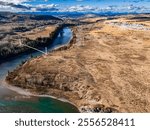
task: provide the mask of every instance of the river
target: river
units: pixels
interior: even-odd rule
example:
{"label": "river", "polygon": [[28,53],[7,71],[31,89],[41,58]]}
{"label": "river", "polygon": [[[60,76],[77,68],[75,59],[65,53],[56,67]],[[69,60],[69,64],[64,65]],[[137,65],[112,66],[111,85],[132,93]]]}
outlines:
{"label": "river", "polygon": [[[33,57],[42,55],[38,52],[29,52],[31,53],[21,54],[15,57],[8,59],[4,62],[0,64],[0,113],[44,113],[71,113],[78,112],[78,109],[74,106],[69,103],[65,102],[55,99],[48,97],[39,97],[20,94],[17,92],[9,89],[6,83],[5,84],[5,79],[7,75],[8,71],[12,71],[14,69],[23,61],[28,60],[31,56],[32,55]],[[56,48],[63,45],[68,44],[71,39],[73,34],[72,33],[71,29],[67,27],[66,27],[62,29],[56,38],[53,42],[53,43],[48,46],[48,51],[51,51]],[[43,49],[44,51],[44,47],[39,49]]]}

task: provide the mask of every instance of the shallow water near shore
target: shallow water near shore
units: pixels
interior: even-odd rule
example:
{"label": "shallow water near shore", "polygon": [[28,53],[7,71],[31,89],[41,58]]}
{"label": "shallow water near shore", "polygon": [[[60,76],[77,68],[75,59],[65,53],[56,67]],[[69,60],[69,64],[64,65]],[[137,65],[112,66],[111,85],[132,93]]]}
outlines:
{"label": "shallow water near shore", "polygon": [[14,112],[19,113],[73,113],[79,111],[74,107],[70,105],[71,104],[65,102],[65,103],[61,101],[50,98],[42,97],[37,98],[36,96],[35,100],[33,96],[31,100],[30,98],[25,100],[26,101],[10,100],[0,100],[0,112],[3,113],[9,113],[7,112],[13,113],[11,112],[16,113]]}
{"label": "shallow water near shore", "polygon": [[[34,57],[36,56],[40,56],[42,54],[38,52],[30,52],[32,53],[22,54],[24,55],[19,55],[16,57],[11,58],[8,60],[0,64],[0,113],[14,113],[14,112],[18,113],[22,112],[27,113],[33,112],[31,113],[67,113],[67,112],[71,113],[78,112],[78,109],[74,106],[72,104],[47,97],[33,97],[29,96],[21,95],[16,92],[9,89],[8,90],[8,86],[4,86],[7,84],[3,84],[3,82],[5,79],[7,75],[8,71],[11,71],[17,67],[23,61],[30,59],[31,55]],[[60,32],[56,38],[53,43],[48,46],[48,51],[50,51],[60,46],[67,44],[71,39],[73,34],[70,28],[63,28]]]}

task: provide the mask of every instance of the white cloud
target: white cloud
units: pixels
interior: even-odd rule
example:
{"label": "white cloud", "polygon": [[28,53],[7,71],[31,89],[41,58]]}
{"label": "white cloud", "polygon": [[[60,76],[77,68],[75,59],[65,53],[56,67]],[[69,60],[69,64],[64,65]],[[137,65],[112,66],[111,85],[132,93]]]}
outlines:
{"label": "white cloud", "polygon": [[32,11],[46,11],[44,12],[53,11],[58,11],[57,6],[59,5],[53,4],[41,4],[34,6],[32,9]]}
{"label": "white cloud", "polygon": [[25,0],[19,0],[17,1],[15,0],[15,3],[10,3],[14,1],[9,2],[11,1],[4,2],[7,0],[4,0],[2,1],[0,0],[0,7],[0,11],[9,11],[16,12],[20,11],[18,12],[27,11],[32,11],[30,12],[34,11],[32,12],[39,11],[46,11],[44,12],[52,11],[56,11],[59,9],[55,8],[58,6],[55,4],[44,4],[32,5],[24,3],[21,3],[27,1]]}
{"label": "white cloud", "polygon": [[0,0],[2,2],[10,3],[19,4],[24,2],[31,1],[29,0]]}
{"label": "white cloud", "polygon": [[[39,11],[50,12],[54,11],[61,12],[94,12],[99,13],[104,12],[102,13],[109,12],[130,12],[136,12],[141,13],[150,12],[150,7],[146,7],[146,6],[132,4],[126,5],[113,5],[106,7],[101,7],[94,5],[96,6],[86,5],[77,5],[71,6],[64,8],[66,7],[61,7],[61,5],[51,4],[45,4],[47,3],[42,4],[32,5],[24,3],[24,2],[35,1],[33,0],[0,0],[0,11],[16,11],[14,12],[21,11]],[[75,0],[79,2],[83,1],[85,0]],[[135,1],[143,1],[141,0],[134,0]],[[49,0],[43,0],[46,2]],[[132,2],[134,1],[132,0]]]}
{"label": "white cloud", "polygon": [[13,7],[9,6],[6,6],[0,5],[0,11],[9,11],[14,12],[18,11],[18,12],[23,10],[21,9],[17,9]]}
{"label": "white cloud", "polygon": [[54,8],[58,6],[55,4],[40,4],[35,7],[40,8]]}
{"label": "white cloud", "polygon": [[63,11],[66,12],[66,11],[73,12],[83,12],[88,11],[86,12],[96,11],[97,9],[97,7],[93,7],[88,5],[87,6],[79,5],[75,5],[77,6],[72,6],[65,9],[62,9],[62,13]]}

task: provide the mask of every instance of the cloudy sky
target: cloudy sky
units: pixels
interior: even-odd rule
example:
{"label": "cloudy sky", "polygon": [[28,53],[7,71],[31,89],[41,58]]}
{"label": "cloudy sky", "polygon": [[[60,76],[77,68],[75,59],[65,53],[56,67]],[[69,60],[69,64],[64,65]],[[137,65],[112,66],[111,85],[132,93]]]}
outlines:
{"label": "cloudy sky", "polygon": [[150,0],[0,0],[0,11],[4,11],[21,12],[110,12],[108,11],[115,12],[131,12],[146,13],[150,13]]}

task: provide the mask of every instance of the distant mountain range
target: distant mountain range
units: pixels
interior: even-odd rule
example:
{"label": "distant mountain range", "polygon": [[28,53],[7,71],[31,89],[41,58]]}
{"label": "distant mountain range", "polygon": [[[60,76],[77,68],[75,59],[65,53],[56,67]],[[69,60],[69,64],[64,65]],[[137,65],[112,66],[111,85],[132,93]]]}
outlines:
{"label": "distant mountain range", "polygon": [[116,12],[111,12],[109,11],[107,12],[94,13],[88,12],[18,12],[21,14],[28,14],[43,15],[51,15],[57,17],[61,17],[62,19],[62,17],[66,18],[70,17],[68,18],[73,18],[84,17],[88,15],[91,17],[92,15],[92,17],[95,16],[115,16],[120,15],[135,14],[140,14],[136,12],[128,13],[130,12],[124,12],[120,13]]}
{"label": "distant mountain range", "polygon": [[24,21],[25,19],[36,20],[62,20],[57,17],[50,15],[45,14],[41,15],[40,15],[37,13],[33,14],[25,13],[21,14],[23,13],[20,13],[16,15],[16,13],[6,12],[0,12],[0,21],[8,21],[6,20],[10,21],[8,20],[15,21]]}
{"label": "distant mountain range", "polygon": [[135,12],[133,13],[123,12],[125,13],[111,12],[105,12],[97,13],[85,12],[87,13],[79,12],[20,12],[16,13],[8,12],[0,12],[0,21],[5,21],[9,20],[14,21],[22,21],[26,19],[35,20],[62,20],[62,18],[80,18],[89,17],[106,16],[115,16],[131,14],[139,14]]}

